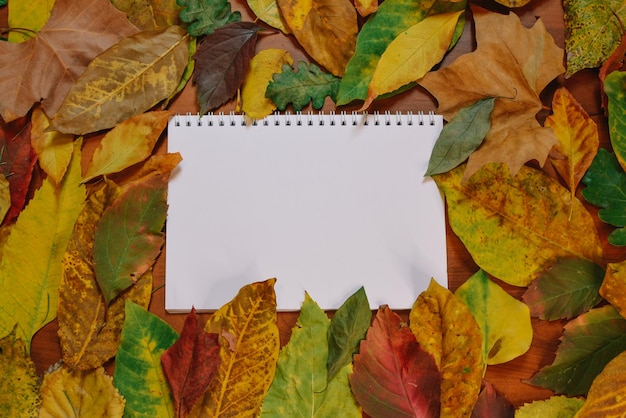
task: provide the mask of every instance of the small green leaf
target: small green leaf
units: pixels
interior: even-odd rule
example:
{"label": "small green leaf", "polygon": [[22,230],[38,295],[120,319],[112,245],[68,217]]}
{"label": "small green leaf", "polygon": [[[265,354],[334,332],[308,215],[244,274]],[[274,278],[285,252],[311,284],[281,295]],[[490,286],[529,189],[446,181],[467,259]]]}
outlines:
{"label": "small green leaf", "polygon": [[490,117],[495,101],[495,97],[489,97],[478,101],[471,105],[459,111],[457,115],[445,125],[436,142],[430,158],[428,168],[425,174],[427,176],[446,172],[456,167],[468,158],[471,153],[481,144],[491,126]]}
{"label": "small green leaf", "polygon": [[231,13],[231,4],[226,0],[176,0],[177,5],[183,7],[179,15],[180,19],[184,22],[189,24],[187,28],[189,34],[195,37],[209,34],[219,27],[235,22],[241,21],[241,13],[237,11]]}
{"label": "small green leaf", "polygon": [[174,409],[169,387],[161,366],[160,357],[178,338],[177,332],[163,320],[131,301],[127,301],[125,309],[125,321],[121,336],[120,346],[117,354],[113,379],[116,387],[126,400],[125,417],[142,417],[146,416],[161,417],[174,417]]}
{"label": "small green leaf", "polygon": [[567,258],[556,262],[553,266],[542,274],[534,281],[530,285],[524,294],[523,299],[530,309],[531,315],[544,320],[552,320],[564,318],[570,319],[587,311],[599,303],[602,298],[598,292],[602,284],[604,275],[604,269],[598,265],[588,260],[575,258]]}
{"label": "small green leaf", "polygon": [[369,304],[364,288],[362,287],[343,303],[335,313],[331,322],[328,334],[328,357],[327,361],[328,379],[329,381],[345,366],[352,363],[352,357],[358,350],[360,342],[365,336],[371,324],[372,313]]}
{"label": "small green leaf", "polygon": [[301,60],[297,65],[297,71],[294,71],[292,67],[288,64],[284,64],[282,68],[282,72],[274,75],[273,80],[268,85],[265,96],[273,101],[279,110],[284,110],[290,102],[297,112],[312,102],[314,109],[320,109],[323,105],[327,95],[333,100],[335,99],[339,85],[340,79],[329,73],[325,73],[316,65],[312,63],[308,64]]}
{"label": "small green leaf", "polygon": [[583,406],[584,400],[583,398],[570,398],[563,396],[553,396],[545,400],[536,401],[525,404],[516,411],[515,418],[532,418],[539,417],[562,418],[569,418],[574,417],[579,409]]}

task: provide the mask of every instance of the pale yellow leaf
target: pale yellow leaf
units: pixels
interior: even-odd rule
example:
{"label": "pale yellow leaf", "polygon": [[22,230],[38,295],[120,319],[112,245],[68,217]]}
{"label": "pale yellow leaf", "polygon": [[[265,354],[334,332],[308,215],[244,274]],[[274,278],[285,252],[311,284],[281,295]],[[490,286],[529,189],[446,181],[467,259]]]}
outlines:
{"label": "pale yellow leaf", "polygon": [[39,164],[48,177],[57,185],[59,185],[66,171],[72,155],[74,136],[70,134],[63,134],[56,131],[48,131],[50,120],[40,107],[36,107],[33,111],[31,119],[31,144],[38,157]]}
{"label": "pale yellow leaf", "polygon": [[247,4],[254,13],[258,19],[286,34],[290,33],[289,29],[281,15],[276,0],[247,0]]}
{"label": "pale yellow leaf", "polygon": [[10,194],[9,183],[5,176],[0,175],[0,224],[2,220],[3,220],[11,206],[11,198]]}
{"label": "pale yellow leaf", "polygon": [[22,42],[34,37],[38,31],[42,28],[49,19],[52,8],[55,4],[55,0],[30,0],[28,1],[12,1],[8,11],[8,24],[10,28],[18,28],[15,30],[11,30],[8,34],[8,38],[9,42]]}

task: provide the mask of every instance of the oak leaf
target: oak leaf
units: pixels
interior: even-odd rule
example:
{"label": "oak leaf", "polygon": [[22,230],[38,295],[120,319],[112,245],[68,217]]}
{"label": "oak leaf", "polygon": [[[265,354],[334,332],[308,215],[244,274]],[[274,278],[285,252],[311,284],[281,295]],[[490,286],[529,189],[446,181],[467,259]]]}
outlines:
{"label": "oak leaf", "polygon": [[475,22],[477,47],[475,51],[458,57],[450,66],[426,74],[419,83],[437,98],[439,105],[437,111],[449,120],[463,108],[485,97],[497,97],[491,117],[491,127],[480,147],[470,155],[464,179],[466,180],[482,166],[490,162],[506,162],[514,176],[523,164],[531,160],[537,160],[542,166],[557,140],[553,130],[541,126],[536,119],[536,114],[543,108],[539,95],[548,83],[564,71],[562,62],[563,52],[555,43],[539,19],[531,29],[524,28],[516,14],[502,15],[474,6],[472,10]]}
{"label": "oak leaf", "polygon": [[0,381],[0,416],[7,417],[38,417],[40,404],[39,385],[39,379],[34,362],[31,359],[23,340],[15,336],[15,328],[11,333],[0,339],[0,370],[2,370],[2,377]]}
{"label": "oak leaf", "polygon": [[57,131],[49,131],[50,120],[40,107],[36,107],[33,111],[31,117],[32,128],[31,129],[31,144],[34,150],[37,155],[39,164],[48,177],[57,185],[59,185],[67,169],[72,155],[74,135],[70,134],[64,134]]}
{"label": "oak leaf", "polygon": [[182,7],[179,15],[181,20],[188,24],[187,30],[190,35],[197,37],[204,35],[208,35],[218,28],[232,23],[241,21],[241,14],[239,11],[231,12],[231,3],[227,0],[176,0],[177,4]]}
{"label": "oak leaf", "polygon": [[7,19],[10,30],[8,36],[8,41],[17,43],[25,41],[34,37],[42,28],[48,20],[53,6],[55,2],[48,0],[36,0],[25,2],[12,2],[11,7],[8,8],[8,14]]}
{"label": "oak leaf", "polygon": [[619,416],[626,416],[626,351],[624,351],[609,362],[598,376],[594,380],[590,388],[586,399],[583,404],[581,409],[576,413],[576,418],[585,418]]}
{"label": "oak leaf", "polygon": [[49,117],[53,117],[70,88],[94,57],[124,37],[135,33],[139,30],[127,20],[125,15],[114,7],[109,0],[87,0],[79,2],[71,0],[56,0],[49,19],[36,37],[18,44],[0,41],[0,73],[4,74],[0,82],[0,115],[8,123],[26,114],[35,103],[41,101],[44,110]]}
{"label": "oak leaf", "polygon": [[170,26],[180,24],[179,16],[180,8],[177,4],[176,0],[149,0],[145,1],[127,0],[111,0],[112,4],[118,9],[124,12],[133,24],[142,30],[163,29]]}

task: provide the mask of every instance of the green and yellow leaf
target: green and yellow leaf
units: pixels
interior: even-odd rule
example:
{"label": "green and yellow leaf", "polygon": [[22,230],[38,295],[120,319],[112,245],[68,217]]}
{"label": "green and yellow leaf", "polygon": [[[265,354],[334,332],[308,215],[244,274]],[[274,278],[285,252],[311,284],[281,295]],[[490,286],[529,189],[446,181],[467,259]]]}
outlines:
{"label": "green and yellow leaf", "polygon": [[179,14],[181,9],[177,4],[176,0],[149,0],[145,1],[127,0],[111,0],[112,4],[118,9],[126,13],[129,20],[136,26],[142,30],[163,29],[180,23]]}
{"label": "green and yellow leaf", "polygon": [[250,8],[255,14],[258,19],[286,34],[291,33],[281,14],[276,0],[247,0],[247,3]]}
{"label": "green and yellow leaf", "polygon": [[41,29],[49,19],[52,8],[55,4],[55,0],[36,0],[28,1],[12,2],[8,13],[8,20],[9,28],[14,28],[18,29],[9,32],[8,37],[9,42],[22,42],[34,37],[37,32]]}
{"label": "green and yellow leaf", "polygon": [[539,417],[562,418],[569,418],[574,417],[577,412],[582,407],[584,400],[583,398],[572,398],[564,396],[553,396],[545,400],[540,400],[525,404],[515,411],[515,418],[534,418]]}
{"label": "green and yellow leaf", "polygon": [[31,132],[31,144],[38,157],[39,164],[48,177],[57,185],[59,185],[66,171],[72,156],[74,137],[73,135],[60,133],[56,131],[48,131],[50,120],[40,107],[36,107],[32,112],[31,121],[32,125]]}

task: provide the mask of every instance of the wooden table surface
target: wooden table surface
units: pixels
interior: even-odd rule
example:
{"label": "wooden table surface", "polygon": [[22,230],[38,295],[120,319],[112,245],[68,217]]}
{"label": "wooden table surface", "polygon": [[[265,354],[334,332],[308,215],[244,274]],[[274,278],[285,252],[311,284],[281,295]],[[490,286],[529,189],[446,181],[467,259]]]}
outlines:
{"label": "wooden table surface", "polygon": [[[552,392],[525,384],[524,379],[530,378],[539,368],[552,362],[564,321],[547,322],[533,319],[534,337],[531,349],[524,355],[508,363],[487,368],[486,378],[515,405],[550,396]],[[608,131],[600,104],[599,85],[597,78],[597,70],[584,70],[569,79],[558,78],[544,91],[543,100],[546,106],[550,106],[552,93],[559,85],[565,85],[598,124],[602,146],[608,147]],[[539,17],[559,46],[564,47],[564,24],[561,0],[534,0],[526,7],[515,10],[526,27],[532,26]],[[478,269],[460,241],[448,227],[447,236],[449,286],[453,291]],[[56,321],[43,328],[33,339],[31,355],[41,373],[61,358],[61,354],[57,334]],[[417,88],[409,92],[388,100],[377,101],[371,110],[427,111],[436,109],[436,102],[424,90]],[[149,309],[166,320],[180,332],[185,315],[164,313],[164,254],[156,262],[154,273],[156,291]],[[279,34],[262,36],[256,48],[277,47],[288,49],[296,59],[305,58],[292,39]],[[604,249],[604,262],[622,261],[626,256],[626,250],[610,246],[605,238],[611,229],[598,221],[597,223]],[[171,110],[182,113],[198,111],[193,88],[189,85],[172,105]],[[460,55],[471,51],[474,47],[473,28],[468,25],[459,43],[444,61],[444,66]],[[286,343],[297,316],[295,313],[278,313],[282,344]],[[524,289],[512,287],[501,283],[506,290],[516,297],[520,297]],[[245,20],[251,20],[242,5],[242,0],[232,0],[234,8],[243,11]],[[505,8],[484,0],[481,4],[490,9],[506,12]],[[0,11],[0,28],[6,26],[6,7]],[[537,118],[542,122],[549,113],[546,109]],[[227,111],[234,110],[234,103],[230,103],[221,110]],[[334,110],[332,103],[327,103],[326,110]],[[595,208],[588,206],[593,215],[597,219]],[[409,313],[399,312],[406,318]],[[261,278],[251,278],[251,282]],[[343,108],[348,111],[356,109]]]}

